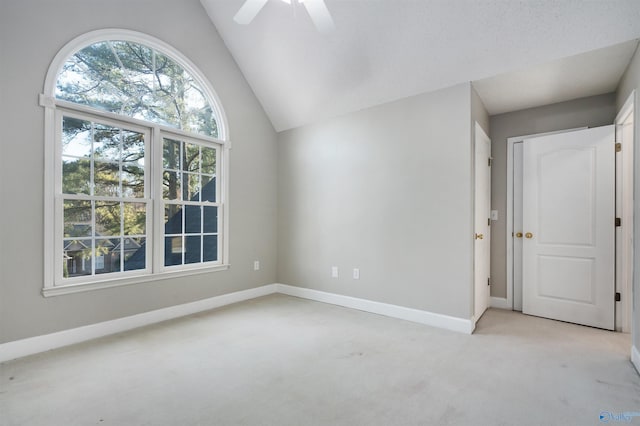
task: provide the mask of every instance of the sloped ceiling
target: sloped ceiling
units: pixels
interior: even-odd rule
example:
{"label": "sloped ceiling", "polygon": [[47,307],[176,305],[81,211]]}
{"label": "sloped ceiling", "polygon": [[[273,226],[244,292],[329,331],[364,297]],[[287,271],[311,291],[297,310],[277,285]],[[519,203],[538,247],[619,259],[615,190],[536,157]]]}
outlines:
{"label": "sloped ceiling", "polygon": [[472,80],[491,114],[613,91],[637,44],[629,41],[640,38],[640,0],[325,0],[337,29],[326,35],[317,32],[303,6],[295,0],[288,4],[281,0],[269,0],[251,24],[244,26],[234,22],[233,17],[245,0],[200,0],[278,132],[375,105]]}

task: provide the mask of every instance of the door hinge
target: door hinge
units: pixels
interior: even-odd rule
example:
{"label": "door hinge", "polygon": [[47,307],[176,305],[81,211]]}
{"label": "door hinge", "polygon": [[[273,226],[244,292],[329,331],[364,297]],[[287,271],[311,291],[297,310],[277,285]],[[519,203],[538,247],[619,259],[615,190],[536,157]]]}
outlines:
{"label": "door hinge", "polygon": [[492,160],[489,156],[488,161],[488,165],[490,168],[492,164]]}
{"label": "door hinge", "polygon": [[621,143],[615,143],[615,152],[621,152],[622,148],[622,147]]}
{"label": "door hinge", "polygon": [[488,226],[491,226],[491,220],[492,219],[488,218]]}
{"label": "door hinge", "polygon": [[621,293],[617,292],[615,294],[615,301],[617,302],[621,301]]}
{"label": "door hinge", "polygon": [[487,285],[490,286],[490,277],[488,277],[487,281]]}
{"label": "door hinge", "polygon": [[616,217],[615,220],[615,227],[620,227],[621,225],[621,218]]}

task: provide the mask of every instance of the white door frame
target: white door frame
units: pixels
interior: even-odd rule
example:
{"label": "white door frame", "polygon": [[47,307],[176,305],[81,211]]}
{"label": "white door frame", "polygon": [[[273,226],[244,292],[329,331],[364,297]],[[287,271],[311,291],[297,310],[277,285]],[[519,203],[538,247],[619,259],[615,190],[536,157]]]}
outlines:
{"label": "white door frame", "polygon": [[616,331],[631,332],[632,322],[633,276],[633,245],[634,211],[633,207],[634,175],[634,151],[636,142],[635,123],[632,127],[632,135],[630,140],[624,138],[620,128],[630,119],[634,123],[635,101],[635,89],[631,93],[618,113],[614,122],[616,130],[616,142],[622,144],[622,151],[616,154],[616,217],[621,217],[622,225],[616,232],[616,280],[615,287],[617,292],[621,293],[621,301],[616,303]]}
{"label": "white door frame", "polygon": [[513,310],[513,233],[515,232],[513,228],[513,192],[514,188],[513,181],[513,174],[514,170],[513,157],[514,144],[532,138],[585,129],[588,127],[575,128],[557,131],[511,137],[507,138],[507,195],[506,218],[506,275],[507,293],[506,302],[502,299],[493,297],[491,301],[491,306],[506,309]]}

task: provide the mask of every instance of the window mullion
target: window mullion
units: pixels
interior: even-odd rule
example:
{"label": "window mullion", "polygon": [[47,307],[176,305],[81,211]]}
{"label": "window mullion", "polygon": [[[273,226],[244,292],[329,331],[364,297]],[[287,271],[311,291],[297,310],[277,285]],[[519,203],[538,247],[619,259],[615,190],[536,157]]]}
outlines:
{"label": "window mullion", "polygon": [[151,160],[149,163],[151,177],[149,187],[153,201],[153,210],[152,221],[153,237],[151,249],[152,251],[152,264],[154,273],[162,271],[164,267],[164,260],[163,256],[165,236],[164,235],[164,203],[162,199],[163,159],[163,137],[159,127],[155,126],[152,130],[152,137],[150,143]]}
{"label": "window mullion", "polygon": [[[124,209],[124,202],[121,200],[119,204],[120,208],[120,246],[119,253],[120,251],[119,262],[120,272],[124,272],[124,253],[125,255],[124,246],[125,248],[124,219],[125,212]],[[123,138],[124,136],[122,128],[119,129],[118,152],[119,152],[118,159],[119,170],[118,185],[119,196],[124,198],[124,192],[122,175],[123,171],[123,163],[122,159],[123,155]],[[113,50],[113,47],[110,43],[110,46]],[[145,155],[146,157],[146,150]]]}
{"label": "window mullion", "polygon": [[[95,196],[95,158],[94,154],[95,150],[95,124],[92,120],[91,125],[91,129],[90,136],[91,140],[90,147],[91,145],[90,160],[90,195],[92,196],[91,207],[91,214],[92,218],[91,229],[91,243],[90,247],[91,257],[91,276],[95,276],[95,266],[96,242],[95,238],[96,232],[96,208],[94,196]],[[84,267],[84,260],[83,265]]]}

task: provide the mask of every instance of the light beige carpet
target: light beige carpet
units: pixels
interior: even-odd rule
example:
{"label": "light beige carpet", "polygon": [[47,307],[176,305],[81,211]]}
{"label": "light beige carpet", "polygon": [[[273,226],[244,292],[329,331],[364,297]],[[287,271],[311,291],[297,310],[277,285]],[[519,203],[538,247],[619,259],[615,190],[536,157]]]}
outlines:
{"label": "light beige carpet", "polygon": [[[281,295],[274,295],[18,360],[0,365],[0,424],[37,426],[108,425],[465,425],[598,425],[600,413],[640,412],[640,378],[629,362],[630,336],[497,310],[489,310],[482,318],[474,335],[466,335],[367,313]],[[640,424],[640,416],[630,423]]]}

